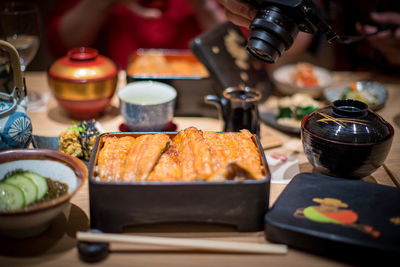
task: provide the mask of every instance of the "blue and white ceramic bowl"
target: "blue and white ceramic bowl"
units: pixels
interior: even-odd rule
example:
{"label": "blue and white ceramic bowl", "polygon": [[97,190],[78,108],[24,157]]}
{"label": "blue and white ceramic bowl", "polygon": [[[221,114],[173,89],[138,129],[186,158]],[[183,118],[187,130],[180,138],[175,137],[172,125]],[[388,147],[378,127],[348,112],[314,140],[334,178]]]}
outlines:
{"label": "blue and white ceramic bowl", "polygon": [[120,105],[119,107],[120,113],[123,117],[129,130],[137,132],[154,132],[163,131],[165,128],[173,119],[174,109],[177,92],[172,86],[160,82],[150,81],[140,81],[138,82],[133,82],[128,84],[118,92]]}

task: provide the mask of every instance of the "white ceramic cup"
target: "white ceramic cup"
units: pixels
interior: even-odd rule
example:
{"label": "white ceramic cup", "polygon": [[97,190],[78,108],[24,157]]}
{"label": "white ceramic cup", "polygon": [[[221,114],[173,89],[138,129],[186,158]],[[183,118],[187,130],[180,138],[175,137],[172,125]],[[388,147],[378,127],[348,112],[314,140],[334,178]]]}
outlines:
{"label": "white ceramic cup", "polygon": [[172,121],[173,117],[177,91],[171,86],[164,83],[152,81],[138,81],[127,84],[126,86],[119,90],[118,94],[120,103],[119,107],[120,113],[123,117],[129,130],[129,131],[146,132],[156,132],[163,131],[168,124]]}

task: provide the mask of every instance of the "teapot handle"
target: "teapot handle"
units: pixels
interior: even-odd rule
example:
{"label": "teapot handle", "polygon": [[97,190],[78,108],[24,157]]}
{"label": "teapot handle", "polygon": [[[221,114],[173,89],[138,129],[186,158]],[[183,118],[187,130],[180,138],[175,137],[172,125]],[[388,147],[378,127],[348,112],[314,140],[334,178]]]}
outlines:
{"label": "teapot handle", "polygon": [[0,47],[5,50],[10,54],[11,63],[13,70],[13,80],[15,88],[11,94],[16,97],[19,101],[21,97],[24,90],[24,82],[22,77],[21,66],[18,52],[17,51],[14,46],[10,44],[10,43],[3,40],[0,40]]}

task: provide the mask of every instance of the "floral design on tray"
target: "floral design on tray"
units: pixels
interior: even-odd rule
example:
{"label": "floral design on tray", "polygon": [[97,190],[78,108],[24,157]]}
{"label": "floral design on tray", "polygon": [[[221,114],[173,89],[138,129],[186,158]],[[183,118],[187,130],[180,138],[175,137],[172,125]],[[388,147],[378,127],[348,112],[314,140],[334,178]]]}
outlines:
{"label": "floral design on tray", "polygon": [[299,208],[295,211],[294,216],[298,218],[305,219],[320,223],[328,223],[340,225],[344,227],[350,227],[370,235],[375,238],[378,238],[380,235],[380,231],[375,230],[372,226],[368,225],[364,225],[357,222],[359,218],[358,213],[350,209],[348,209],[349,205],[343,202],[339,199],[333,198],[313,198],[312,200],[320,205],[310,206],[303,208]]}

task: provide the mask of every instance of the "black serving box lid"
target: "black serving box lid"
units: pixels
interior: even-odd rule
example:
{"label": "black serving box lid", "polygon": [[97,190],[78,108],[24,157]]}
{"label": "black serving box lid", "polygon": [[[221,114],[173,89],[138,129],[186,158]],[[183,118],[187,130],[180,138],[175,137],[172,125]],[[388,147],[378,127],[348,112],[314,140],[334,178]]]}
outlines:
{"label": "black serving box lid", "polygon": [[361,259],[389,257],[400,254],[400,189],[358,180],[351,180],[310,173],[300,173],[292,179],[265,217],[265,230],[266,238],[270,241],[284,243],[297,248],[318,252],[325,255],[339,258],[356,260]]}
{"label": "black serving box lid", "polygon": [[273,91],[273,85],[263,63],[251,55],[247,53],[246,48],[247,40],[239,27],[230,22],[225,22],[208,31],[201,34],[191,41],[190,48],[195,55],[205,66],[218,87],[217,91],[222,97],[222,91],[228,87],[243,86],[247,86],[259,90],[262,94],[262,101],[266,100]]}

